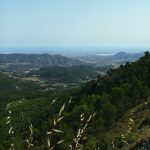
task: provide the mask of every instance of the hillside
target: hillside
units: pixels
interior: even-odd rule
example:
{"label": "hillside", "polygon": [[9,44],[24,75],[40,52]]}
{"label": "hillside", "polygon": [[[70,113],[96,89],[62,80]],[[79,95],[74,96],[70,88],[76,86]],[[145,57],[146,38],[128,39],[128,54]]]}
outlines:
{"label": "hillside", "polygon": [[[15,106],[15,111],[17,111],[17,106],[21,105],[21,111],[20,111],[16,113],[13,112],[12,114],[16,117],[21,117],[24,109],[28,115],[28,116],[24,118],[28,119],[21,123],[17,120],[16,122],[18,122],[20,128],[25,122],[29,123],[30,121],[30,115],[32,116],[31,118],[34,119],[32,118],[36,119],[36,116],[39,117],[39,115],[43,112],[42,109],[45,108],[50,97],[56,97],[55,93],[53,92],[45,91],[45,88],[40,86],[40,84],[36,82],[29,81],[25,81],[21,80],[11,77],[6,74],[0,72],[0,134],[0,149],[4,150],[8,148],[10,144],[8,139],[9,135],[8,132],[8,128],[6,124],[5,124],[7,121],[7,108],[11,106]],[[39,109],[41,109],[42,110],[38,112]],[[35,114],[31,114],[32,111]]]}
{"label": "hillside", "polygon": [[47,79],[48,81],[52,83],[56,82],[58,83],[75,84],[80,84],[80,83],[88,81],[97,77],[97,75],[101,74],[105,74],[111,67],[111,66],[100,67],[96,67],[85,65],[79,65],[75,66],[65,67],[54,66],[45,68],[41,68],[35,71],[31,71],[30,73],[26,75],[28,77],[36,76],[43,79]]}
{"label": "hillside", "polygon": [[[108,150],[133,150],[138,149],[142,150],[143,145],[146,150],[149,150],[149,140],[150,136],[149,132],[150,124],[149,118],[150,112],[150,103],[149,99],[150,95],[150,55],[147,51],[144,56],[135,62],[122,65],[117,69],[110,70],[105,76],[99,75],[96,79],[86,83],[86,84],[79,88],[67,89],[66,90],[44,93],[37,87],[32,89],[27,87],[32,87],[31,83],[26,83],[27,91],[24,95],[22,89],[21,100],[20,102],[20,97],[15,96],[19,94],[15,90],[13,95],[0,98],[3,103],[0,107],[2,111],[7,107],[6,111],[1,117],[1,126],[0,147],[2,149],[8,149],[11,142],[13,142],[15,149],[19,149],[26,150],[27,148],[41,150],[49,149],[62,150],[68,150],[70,146],[74,150],[93,150],[97,149]],[[6,88],[14,89],[11,82],[7,85],[7,80],[15,80],[11,78],[7,78],[6,80],[1,80],[0,89],[2,93],[4,84]],[[12,118],[9,124],[5,124],[8,115]],[[25,85],[18,80],[14,82],[18,83]],[[28,143],[24,141],[28,138]],[[28,147],[30,143],[33,146]],[[7,102],[3,99],[7,98]],[[10,134],[7,132],[11,130]],[[9,114],[9,111],[13,112]],[[8,114],[6,114],[7,110]]]}
{"label": "hillside", "polygon": [[141,149],[149,150],[150,148],[150,100],[148,100],[144,102],[138,105],[137,105],[125,113],[125,115],[117,122],[116,126],[111,133],[114,138],[114,146],[119,148],[121,145],[118,145],[120,144],[116,142],[119,138],[122,142],[122,149],[126,149],[130,150]]}
{"label": "hillside", "polygon": [[82,64],[79,60],[71,58],[66,57],[61,55],[57,55],[43,54],[0,54],[0,69],[3,70],[11,72],[15,72],[20,73],[30,71],[39,68],[43,67],[56,66],[67,66],[78,65]]}
{"label": "hillside", "polygon": [[[150,53],[146,52],[144,57],[140,58],[137,62],[131,63],[127,63],[126,65],[122,65],[117,69],[112,70],[108,72],[105,76],[99,76],[97,79],[90,82],[80,90],[76,97],[75,95],[76,105],[78,104],[83,109],[81,110],[87,113],[92,111],[97,112],[97,117],[94,125],[89,129],[93,129],[92,134],[97,139],[99,139],[97,143],[102,149],[113,149],[112,144],[113,139],[114,139],[116,134],[119,133],[116,141],[118,145],[118,149],[124,149],[124,143],[120,140],[120,136],[123,131],[123,126],[120,132],[116,131],[110,134],[114,128],[117,129],[121,128],[118,124],[119,121],[123,122],[125,114],[130,110],[134,109],[136,105],[144,104],[142,103],[147,102],[150,94],[150,83],[149,85],[150,77]],[[144,113],[145,110],[144,107],[140,107],[141,116],[135,116],[139,126],[143,120],[146,120],[146,129],[144,124],[142,127],[145,133],[147,132],[150,125],[147,117],[146,117],[149,113],[149,106],[147,109],[147,114]],[[125,149],[137,144],[137,142],[144,140],[149,139],[149,135],[142,133],[138,140],[135,137],[133,141],[128,137],[131,141],[126,145],[128,145]],[[133,136],[136,135],[140,136],[140,131],[136,126],[136,130]],[[146,114],[144,115],[141,114]]]}

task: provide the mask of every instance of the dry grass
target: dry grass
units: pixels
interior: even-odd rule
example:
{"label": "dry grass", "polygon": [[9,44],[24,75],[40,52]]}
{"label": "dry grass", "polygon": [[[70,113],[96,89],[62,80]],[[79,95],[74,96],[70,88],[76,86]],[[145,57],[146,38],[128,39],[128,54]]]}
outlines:
{"label": "dry grass", "polygon": [[[55,137],[57,134],[59,135],[64,133],[65,132],[60,129],[59,130],[59,125],[60,125],[62,120],[63,120],[65,116],[64,117],[63,113],[67,105],[71,104],[72,100],[72,98],[70,98],[68,102],[63,104],[60,108],[57,115],[53,118],[53,123],[51,129],[50,129],[46,132],[47,138],[47,144],[48,150],[52,150],[57,149],[57,146],[65,142],[65,139],[61,139],[57,141],[56,140],[54,144],[54,140],[52,143],[52,139],[55,139]],[[72,139],[72,143],[68,144],[71,150],[79,150],[83,149],[83,141],[87,140],[86,139],[86,130],[89,125],[90,121],[95,117],[96,113],[93,114],[88,117],[85,117],[85,115],[83,112],[80,116],[80,126],[78,130],[77,131],[75,138]],[[10,105],[7,105],[7,110],[9,114],[7,118],[5,119],[7,120],[6,123],[9,127],[9,131],[8,131],[11,141],[9,150],[16,150],[15,146],[14,137],[14,129],[12,123],[12,113],[10,110]],[[32,123],[30,123],[29,128],[29,135],[27,139],[25,141],[27,146],[26,149],[28,150],[33,149],[35,149],[33,148],[37,146],[33,144],[34,142],[34,129]],[[53,107],[53,105],[57,100],[58,99],[54,99],[51,103],[51,107]],[[98,150],[98,147],[97,149],[94,150]]]}
{"label": "dry grass", "polygon": [[7,110],[9,115],[8,116],[6,119],[6,123],[4,124],[8,125],[9,129],[8,133],[11,139],[10,147],[9,150],[15,150],[14,137],[14,132],[15,134],[14,129],[11,118],[13,117],[11,117],[12,113],[11,111],[8,106]]}
{"label": "dry grass", "polygon": [[28,145],[27,148],[29,150],[32,146],[33,148],[33,142],[32,144],[33,140],[33,127],[31,123],[29,126],[30,134],[28,138],[29,139],[24,140],[26,141]]}

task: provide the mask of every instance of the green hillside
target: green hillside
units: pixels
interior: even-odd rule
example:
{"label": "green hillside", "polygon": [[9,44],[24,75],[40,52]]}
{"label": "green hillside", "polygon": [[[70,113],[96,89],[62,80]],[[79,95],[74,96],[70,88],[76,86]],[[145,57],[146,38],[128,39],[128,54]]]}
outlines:
{"label": "green hillside", "polygon": [[[22,111],[18,111],[17,113],[13,112],[14,116],[20,117],[22,114],[23,108],[24,109],[30,110],[34,112],[34,116],[29,113],[27,114],[30,115],[26,117],[27,120],[25,121],[29,123],[30,119],[31,115],[34,118],[35,118],[35,114],[37,111],[40,107],[44,107],[47,103],[46,102],[46,98],[48,98],[53,95],[55,94],[53,93],[43,92],[43,90],[37,83],[33,82],[19,80],[8,76],[8,75],[1,73],[0,74],[0,134],[0,149],[8,149],[9,145],[8,132],[8,128],[6,124],[4,124],[8,121],[6,120],[7,116],[7,112],[6,108],[10,107],[11,106],[15,107],[15,111],[20,110],[16,107],[19,107]],[[19,123],[19,125],[23,125],[18,121],[20,120],[16,120],[16,123]],[[45,105],[44,103],[45,101]]]}
{"label": "green hillside", "polygon": [[72,84],[70,83],[75,83],[79,84],[79,83],[87,81],[93,78],[96,78],[97,75],[101,73],[100,72],[104,73],[108,71],[111,66],[101,67],[96,67],[84,65],[79,65],[75,66],[65,67],[53,66],[45,68],[42,68],[36,71],[32,71],[26,76],[38,76],[38,77],[46,79],[52,83],[54,82],[63,83]]}
{"label": "green hillside", "polygon": [[[104,76],[98,76],[97,79],[91,81],[79,88],[75,88],[52,92],[43,92],[38,84],[31,82],[25,82],[13,79],[1,74],[0,87],[0,92],[2,96],[0,97],[1,103],[0,108],[2,113],[1,117],[0,140],[0,149],[8,149],[11,143],[16,150],[24,150],[28,149],[45,150],[49,149],[62,150],[67,150],[71,149],[76,150],[94,150],[98,149],[103,150],[127,150],[142,149],[143,145],[146,150],[149,150],[150,126],[150,103],[149,99],[150,95],[150,55],[147,51],[144,57],[140,58],[137,62],[129,63],[122,65],[117,69],[111,70]],[[20,90],[13,88],[18,86]],[[10,120],[10,123],[6,124],[4,123]]]}

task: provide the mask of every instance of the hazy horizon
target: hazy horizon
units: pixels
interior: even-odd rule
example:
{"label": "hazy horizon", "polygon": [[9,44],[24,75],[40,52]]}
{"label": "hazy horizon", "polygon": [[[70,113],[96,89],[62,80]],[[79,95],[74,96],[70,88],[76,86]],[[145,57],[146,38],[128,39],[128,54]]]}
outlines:
{"label": "hazy horizon", "polygon": [[50,54],[54,55],[55,54],[59,54],[61,55],[74,57],[79,56],[91,55],[106,54],[115,54],[120,52],[133,53],[142,53],[146,51],[150,51],[150,49],[143,48],[139,49],[135,48],[99,48],[85,47],[77,48],[59,47],[46,47],[48,48],[42,47],[44,48],[40,47],[39,48],[35,47],[29,47],[31,48],[23,47],[13,47],[5,48],[0,47],[0,54],[9,54],[16,53],[33,54]]}

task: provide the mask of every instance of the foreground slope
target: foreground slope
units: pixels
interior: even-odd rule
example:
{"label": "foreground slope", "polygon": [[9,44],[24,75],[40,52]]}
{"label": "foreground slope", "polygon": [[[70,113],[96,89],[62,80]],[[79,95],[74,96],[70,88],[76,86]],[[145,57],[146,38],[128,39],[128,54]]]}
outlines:
{"label": "foreground slope", "polygon": [[[117,129],[120,127],[115,123],[120,121],[121,119],[124,120],[124,115],[130,110],[134,109],[137,105],[141,105],[145,102],[147,103],[150,93],[150,53],[146,52],[144,57],[140,58],[137,62],[131,63],[127,63],[126,65],[122,65],[117,69],[112,70],[108,72],[105,76],[99,76],[97,79],[90,82],[81,89],[78,94],[74,95],[75,105],[80,106],[79,110],[73,108],[73,111],[77,113],[78,111],[87,113],[97,112],[96,118],[92,125],[89,129],[89,133],[93,136],[93,141],[95,141],[96,145],[103,149],[113,149],[112,143],[115,137],[115,133],[118,133],[118,136],[122,135],[123,130],[121,128],[121,132],[114,132],[112,135],[111,133],[115,127]],[[147,129],[144,130],[148,132],[150,125],[146,116],[142,115],[140,117],[137,113],[137,118],[140,118],[136,120],[140,126],[140,119],[147,121]],[[124,142],[119,138],[114,142],[118,143],[118,147],[115,147],[115,149],[124,149]],[[126,143],[127,145],[126,149],[131,147],[137,143],[136,138],[134,140]],[[143,140],[150,138],[148,136],[141,133]],[[144,113],[144,107],[141,107],[141,113],[145,114]],[[134,134],[138,134],[137,132],[140,132],[140,130],[136,129]],[[149,115],[149,109],[147,109],[148,113]],[[142,139],[140,137],[140,142]]]}

